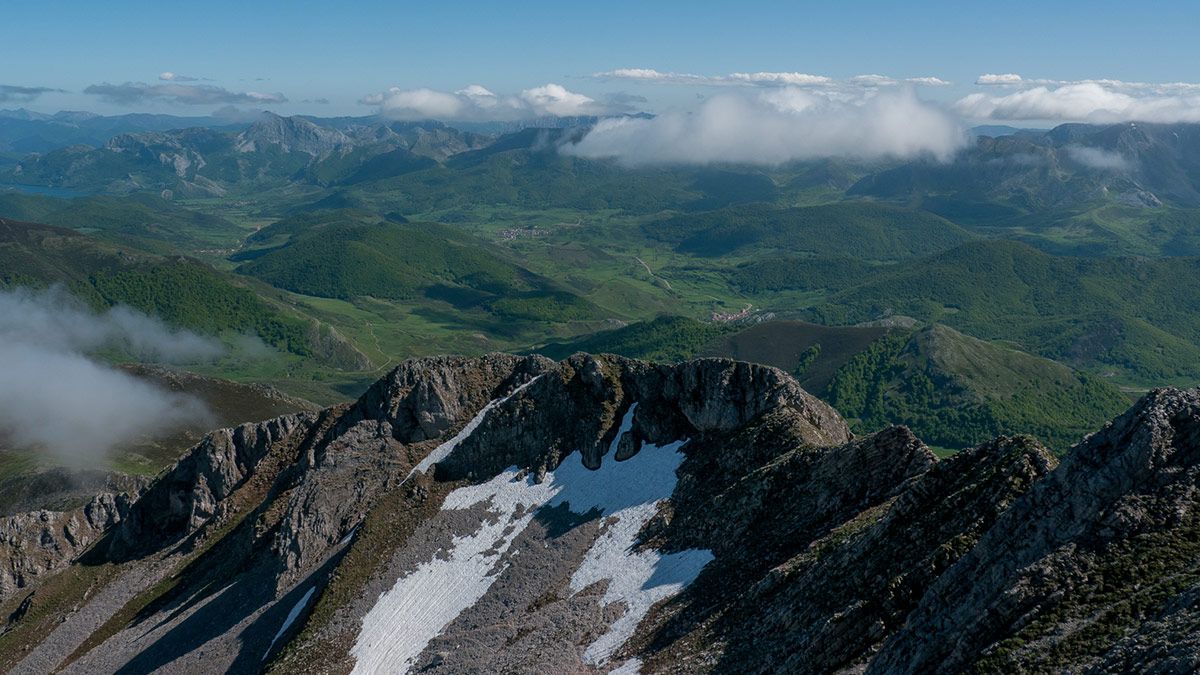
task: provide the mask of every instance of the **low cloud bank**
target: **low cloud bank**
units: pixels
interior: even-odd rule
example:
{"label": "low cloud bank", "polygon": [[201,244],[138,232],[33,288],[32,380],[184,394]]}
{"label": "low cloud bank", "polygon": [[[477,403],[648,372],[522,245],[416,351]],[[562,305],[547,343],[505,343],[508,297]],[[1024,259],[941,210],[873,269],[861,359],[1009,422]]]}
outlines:
{"label": "low cloud bank", "polygon": [[22,289],[0,292],[0,440],[13,446],[45,448],[68,460],[98,459],[109,450],[145,437],[188,426],[202,426],[210,423],[211,415],[199,399],[163,389],[99,362],[87,354],[100,349],[116,350],[144,360],[171,363],[199,362],[219,357],[223,350],[218,342],[186,331],[173,330],[155,319],[121,306],[104,313],[92,312],[60,288],[41,291]]}
{"label": "low cloud bank", "polygon": [[1072,80],[1037,78],[1027,78],[1015,73],[985,74],[978,77],[975,82],[976,85],[1002,88],[1091,84],[1119,91],[1159,94],[1200,92],[1200,83],[1182,82],[1149,82],[1122,80],[1113,78],[1099,78]]}
{"label": "low cloud bank", "polygon": [[648,84],[669,84],[719,86],[758,86],[765,87],[788,86],[825,88],[854,87],[887,87],[905,84],[927,86],[948,86],[951,82],[932,76],[897,78],[875,74],[864,74],[844,80],[838,80],[830,77],[800,72],[756,72],[748,73],[738,72],[721,75],[703,75],[691,73],[665,72],[650,68],[620,68],[614,70],[592,73],[592,78],[602,80],[620,80]]}
{"label": "low cloud bank", "polygon": [[1165,83],[1132,82],[1110,79],[1068,81],[1024,78],[1017,74],[984,74],[975,81],[979,85],[1002,90],[997,94],[980,92],[967,95],[956,102],[954,107],[962,115],[974,119],[1076,121],[1104,124],[1129,121],[1170,123],[1185,122],[1200,122],[1200,84],[1183,82]]}
{"label": "low cloud bank", "polygon": [[360,103],[379,107],[379,113],[395,119],[408,120],[437,119],[447,121],[468,121],[472,122],[509,121],[548,116],[562,117],[611,114],[626,111],[623,106],[613,103],[603,103],[554,83],[524,90],[517,95],[499,95],[477,84],[452,92],[424,88],[410,89],[392,88],[384,92],[365,96]]}
{"label": "low cloud bank", "polygon": [[678,163],[690,164],[733,163],[775,165],[790,161],[835,156],[863,158],[931,156],[944,161],[967,142],[966,134],[955,118],[938,107],[920,100],[910,89],[873,93],[860,96],[828,96],[805,89],[787,87],[748,94],[730,93],[709,98],[693,113],[669,113],[652,118],[616,118],[603,120],[577,144],[562,146],[563,153],[592,158],[613,158],[630,165]]}
{"label": "low cloud bank", "polygon": [[33,290],[22,288],[0,292],[0,344],[27,343],[58,352],[90,352],[104,347],[117,348],[140,360],[179,364],[214,360],[224,352],[218,341],[183,330],[172,329],[156,319],[121,305],[102,313],[93,312],[61,287],[46,290]]}
{"label": "low cloud bank", "polygon": [[1098,170],[1121,171],[1130,171],[1133,167],[1132,162],[1119,153],[1102,149],[1082,146],[1069,146],[1066,151],[1071,159],[1089,168]]}

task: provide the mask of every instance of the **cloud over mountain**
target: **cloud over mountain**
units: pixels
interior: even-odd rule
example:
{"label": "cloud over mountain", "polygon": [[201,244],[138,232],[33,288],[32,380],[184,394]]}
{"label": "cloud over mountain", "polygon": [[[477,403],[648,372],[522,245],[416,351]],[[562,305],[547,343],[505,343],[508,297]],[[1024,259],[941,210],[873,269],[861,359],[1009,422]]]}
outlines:
{"label": "cloud over mountain", "polygon": [[128,82],[121,84],[106,83],[91,85],[84,89],[84,93],[97,96],[112,103],[128,105],[157,100],[180,104],[196,105],[215,104],[274,104],[285,103],[289,100],[282,93],[237,92],[213,85],[189,85],[172,83],[164,84],[150,84],[138,82]]}
{"label": "cloud over mountain", "polygon": [[97,349],[115,350],[144,360],[177,363],[211,360],[223,352],[218,342],[186,331],[172,330],[157,320],[122,306],[96,314],[59,288],[42,291],[19,289],[0,293],[0,443],[22,447],[42,447],[70,459],[96,458],[109,450],[147,435],[189,425],[202,425],[210,422],[208,410],[198,399],[164,390],[89,357]]}
{"label": "cloud over mountain", "polygon": [[1004,91],[999,94],[979,92],[970,94],[957,101],[954,106],[961,115],[977,119],[1075,121],[1102,123],[1129,121],[1173,123],[1178,122],[1200,122],[1200,84],[1184,82],[1159,83],[1135,82],[1110,79],[1072,80],[1028,79],[1014,73],[980,75],[975,84]]}
{"label": "cloud over mountain", "polygon": [[425,88],[405,89],[394,87],[384,92],[369,95],[362,98],[359,103],[378,107],[380,113],[398,119],[436,119],[448,121],[506,121],[546,116],[561,117],[610,114],[621,111],[622,107],[613,103],[602,103],[583,94],[571,91],[558,84],[549,83],[544,85],[524,90],[517,95],[499,95],[478,84],[473,84],[453,92],[448,92]]}
{"label": "cloud over mountain", "polygon": [[1016,87],[1057,86],[1088,84],[1094,84],[1117,91],[1143,92],[1157,94],[1200,92],[1200,83],[1182,82],[1170,82],[1158,83],[1122,80],[1107,78],[1094,79],[1066,80],[1039,78],[1026,78],[1014,72],[1004,74],[985,74],[978,77],[975,83],[981,86]]}
{"label": "cloud over mountain", "polygon": [[1133,163],[1127,158],[1118,153],[1100,148],[1080,146],[1070,146],[1065,149],[1071,159],[1091,169],[1114,171],[1128,171],[1133,167]]}
{"label": "cloud over mountain", "polygon": [[793,86],[750,93],[727,93],[707,99],[694,113],[671,112],[651,119],[617,118],[603,120],[577,144],[563,147],[562,152],[593,158],[613,158],[632,165],[676,163],[700,164],[725,162],[774,165],[794,160],[833,156],[847,156],[860,158],[930,156],[945,160],[965,143],[965,135],[954,117],[941,109],[919,99],[911,89],[867,92],[856,97],[832,96]]}
{"label": "cloud over mountain", "polygon": [[903,84],[931,86],[944,86],[951,83],[936,77],[895,78],[872,74],[856,76],[847,80],[838,80],[830,77],[799,72],[738,72],[722,75],[701,75],[689,73],[665,72],[650,68],[621,68],[608,71],[593,73],[592,78],[602,80],[618,80],[654,84],[674,84],[715,86],[824,87],[868,87],[895,86]]}

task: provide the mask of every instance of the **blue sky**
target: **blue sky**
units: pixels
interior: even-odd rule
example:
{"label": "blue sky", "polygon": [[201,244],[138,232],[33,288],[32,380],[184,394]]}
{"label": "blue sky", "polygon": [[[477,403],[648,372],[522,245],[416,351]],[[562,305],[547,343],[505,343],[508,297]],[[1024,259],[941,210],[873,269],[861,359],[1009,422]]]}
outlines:
{"label": "blue sky", "polygon": [[594,73],[629,67],[716,77],[735,72],[798,72],[841,80],[872,73],[898,79],[929,76],[952,82],[952,86],[919,88],[921,98],[951,103],[981,89],[973,84],[979,75],[1017,73],[1026,78],[1065,81],[1102,79],[1154,83],[1200,81],[1194,32],[1200,25],[1200,2],[1165,2],[1140,10],[1125,2],[923,2],[918,9],[905,3],[695,2],[636,3],[619,0],[600,3],[534,2],[511,8],[508,3],[298,2],[216,2],[197,3],[47,1],[6,6],[5,56],[0,67],[0,85],[64,90],[0,100],[0,107],[24,106],[45,111],[67,108],[113,112],[147,110],[206,115],[217,103],[188,105],[153,97],[121,102],[84,92],[90,85],[136,83],[159,85],[162,71],[203,79],[178,85],[283,95],[288,102],[264,105],[278,111],[323,114],[368,114],[375,108],[359,101],[393,87],[453,92],[474,83],[503,96],[552,83],[602,102],[621,92],[646,99],[632,105],[656,111],[687,107],[714,90],[713,86],[592,78]]}

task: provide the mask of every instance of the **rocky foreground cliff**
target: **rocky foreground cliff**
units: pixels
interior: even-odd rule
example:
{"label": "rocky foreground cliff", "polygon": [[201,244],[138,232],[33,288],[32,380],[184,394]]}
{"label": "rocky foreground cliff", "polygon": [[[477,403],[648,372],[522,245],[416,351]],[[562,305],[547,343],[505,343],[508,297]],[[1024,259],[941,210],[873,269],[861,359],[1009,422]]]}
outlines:
{"label": "rocky foreground cliff", "polygon": [[1058,460],[1030,437],[1001,438],[941,460],[903,426],[856,439],[839,415],[778,370],[713,358],[665,367],[615,357],[578,355],[558,364],[543,358],[494,355],[476,359],[438,358],[406,361],[352,404],[213,432],[149,486],[130,495],[104,494],[78,512],[29,514],[0,527],[0,558],[11,568],[0,587],[0,671],[27,672],[648,672],[1190,672],[1200,665],[1200,392],[1157,390]]}

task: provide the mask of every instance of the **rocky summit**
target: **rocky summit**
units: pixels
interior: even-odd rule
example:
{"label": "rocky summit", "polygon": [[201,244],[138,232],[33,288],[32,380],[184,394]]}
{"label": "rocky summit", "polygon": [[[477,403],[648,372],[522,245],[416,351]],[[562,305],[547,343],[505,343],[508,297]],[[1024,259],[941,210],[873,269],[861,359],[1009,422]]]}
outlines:
{"label": "rocky summit", "polygon": [[406,361],[350,404],[214,431],[151,483],[112,484],[77,509],[14,515],[0,523],[0,671],[18,672],[691,673],[1191,672],[1200,662],[1200,391],[1157,390],[1058,458],[1030,437],[1001,437],[941,460],[904,426],[857,438],[840,416],[780,370],[717,358],[668,366],[615,357],[578,354],[558,363],[539,356],[440,357]]}

